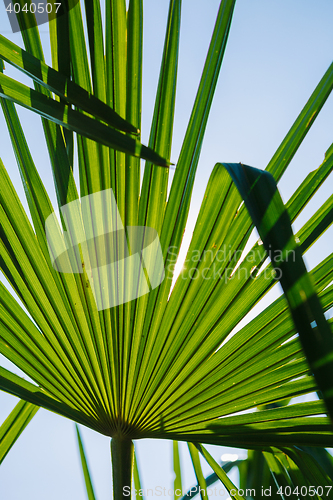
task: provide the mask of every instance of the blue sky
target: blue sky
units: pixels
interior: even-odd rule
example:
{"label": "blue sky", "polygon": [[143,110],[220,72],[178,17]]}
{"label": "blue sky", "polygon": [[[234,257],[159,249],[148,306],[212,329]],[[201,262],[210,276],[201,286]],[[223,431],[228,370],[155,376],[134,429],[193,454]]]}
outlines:
{"label": "blue sky", "polygon": [[[228,44],[202,150],[197,177],[193,192],[193,201],[184,242],[188,243],[212,168],[217,161],[241,162],[260,168],[265,167],[332,60],[333,34],[332,30],[333,4],[332,0],[238,0],[236,6]],[[5,500],[84,499],[85,495],[81,474],[73,424],[55,414],[40,410],[7,457],[0,469],[0,498]],[[180,55],[172,160],[176,162],[197,88],[219,4],[219,0],[183,0]],[[144,64],[142,141],[147,144],[156,88],[168,7],[168,0],[144,0]],[[333,139],[333,97],[331,95],[279,185],[284,200],[287,201],[291,194],[308,173],[318,167]],[[172,487],[171,443],[156,441],[137,442],[144,487],[152,488],[156,485]],[[83,428],[83,435],[92,469],[98,500],[111,499],[109,439]],[[19,110],[32,153],[46,186],[54,198],[50,165],[45,145],[40,140],[41,129],[39,118],[24,110]],[[1,157],[21,197],[23,192],[3,117],[0,115]],[[319,244],[315,244],[304,257],[310,269],[332,250],[333,232],[331,227]],[[332,175],[325,187],[318,192],[295,225],[296,231],[332,192]],[[0,33],[21,45],[20,34],[11,35],[3,3],[0,3]],[[15,405],[16,398],[0,393],[0,423]],[[191,486],[194,480],[186,447],[182,446],[185,486]],[[41,30],[42,42],[48,45],[48,25],[42,25]],[[214,457],[219,457],[226,449],[213,449]],[[6,367],[11,366],[1,357],[1,364]],[[279,291],[274,289],[270,295],[275,296]],[[47,63],[50,56],[46,50]],[[7,74],[18,74],[13,70]]]}

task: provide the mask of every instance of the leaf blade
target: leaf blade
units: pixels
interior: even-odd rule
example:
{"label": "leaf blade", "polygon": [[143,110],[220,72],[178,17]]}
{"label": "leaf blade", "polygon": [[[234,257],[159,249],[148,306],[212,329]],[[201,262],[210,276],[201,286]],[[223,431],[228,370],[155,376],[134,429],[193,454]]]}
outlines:
{"label": "leaf blade", "polygon": [[141,144],[135,139],[125,135],[77,111],[73,110],[65,104],[58,102],[47,96],[29,88],[0,73],[0,96],[4,98],[9,99],[53,122],[86,137],[104,145],[137,157],[141,157],[159,166],[168,167],[169,163],[152,150]]}
{"label": "leaf blade", "polygon": [[[318,298],[315,292],[302,258],[302,254],[294,239],[288,214],[284,206],[273,177],[270,173],[238,164],[224,164],[232,177],[243,198],[251,216],[255,223],[267,252],[271,249],[278,250],[283,257],[281,262],[275,257],[272,264],[280,271],[280,281],[286,295],[294,322],[299,333],[302,345],[319,386],[323,393],[329,414],[333,417],[333,389],[328,379],[333,379],[333,364],[329,356],[333,351],[333,339]],[[293,252],[294,262],[289,262],[286,253],[289,249]],[[312,325],[313,321],[319,328],[315,334]]]}
{"label": "leaf blade", "polygon": [[13,445],[14,445],[16,441],[37,412],[39,407],[25,401],[20,400],[5,421],[0,427],[0,464],[1,464]]}
{"label": "leaf blade", "polygon": [[96,500],[96,498],[91,478],[91,475],[88,464],[85,451],[83,444],[82,439],[78,425],[76,424],[75,426],[80,455],[81,461],[82,470],[85,482],[88,500]]}

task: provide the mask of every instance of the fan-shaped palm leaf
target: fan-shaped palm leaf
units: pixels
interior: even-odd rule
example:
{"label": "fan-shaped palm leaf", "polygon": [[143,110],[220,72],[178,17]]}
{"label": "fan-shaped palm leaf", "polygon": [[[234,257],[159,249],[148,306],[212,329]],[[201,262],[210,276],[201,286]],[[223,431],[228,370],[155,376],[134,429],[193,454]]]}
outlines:
{"label": "fan-shaped palm leaf", "polygon": [[[243,255],[255,222],[268,251],[296,252],[289,221],[294,222],[333,168],[333,147],[328,150],[323,163],[303,181],[286,205],[268,203],[272,193],[254,189],[256,198],[244,201],[222,164],[216,165],[210,178],[182,272],[171,291],[175,260],[179,254],[190,205],[192,190],[205,130],[233,16],[235,0],[222,0],[186,134],[168,195],[169,169],[156,166],[169,166],[176,90],[181,0],[171,0],[156,101],[148,149],[123,131],[133,132],[141,129],[142,0],[130,0],[127,15],[125,0],[107,0],[104,37],[99,1],[85,1],[88,38],[86,42],[80,2],[64,17],[50,22],[53,70],[45,64],[37,27],[24,29],[29,20],[19,13],[25,51],[0,37],[0,57],[34,79],[34,90],[0,73],[1,101],[28,201],[32,224],[25,212],[4,165],[0,162],[0,268],[25,308],[21,307],[3,284],[0,289],[0,352],[30,377],[32,383],[0,367],[0,388],[29,402],[56,412],[112,438],[114,486],[115,498],[121,498],[123,486],[130,482],[133,453],[132,438],[161,438],[245,447],[272,452],[272,447],[333,446],[332,426],[323,401],[298,403],[267,409],[257,407],[323,389],[330,408],[332,386],[323,375],[331,365],[332,348],[324,359],[322,350],[316,351],[316,337],[330,338],[333,323],[325,321],[323,313],[332,307],[332,254],[307,275],[301,256],[332,223],[332,196],[298,232],[297,262],[289,261],[282,269],[286,295],[279,298],[235,334],[233,329],[277,282],[274,266],[266,263],[267,254],[260,240]],[[41,115],[60,208],[97,193],[113,191],[122,225],[152,227],[160,238],[165,274],[163,282],[146,294],[112,307],[98,308],[84,255],[77,252],[81,273],[62,273],[52,266],[45,229],[46,220],[55,212],[29,151],[14,103],[20,104]],[[266,169],[278,182],[333,88],[333,64],[323,77]],[[109,286],[118,286],[121,294],[128,285],[121,259]],[[199,449],[230,491],[232,483],[199,443]],[[80,182],[77,188],[73,174],[73,136],[76,132]],[[196,447],[189,445],[199,484],[204,484]],[[154,276],[155,261],[150,261],[139,278]],[[302,317],[310,302],[315,300],[313,316]],[[147,160],[140,189],[140,157]],[[286,225],[279,226],[280,211],[288,215]],[[300,343],[311,332],[311,342],[305,339],[307,359]],[[64,232],[76,222],[61,220]],[[304,308],[299,312],[296,296],[304,298]],[[119,239],[114,245],[118,256],[123,251]],[[107,250],[93,249],[98,260]],[[290,460],[302,469],[293,450]],[[235,179],[235,167],[228,167]],[[294,282],[287,281],[297,271]],[[311,357],[312,341],[316,355]],[[245,180],[239,177],[238,189]],[[63,236],[59,225],[59,242]]]}

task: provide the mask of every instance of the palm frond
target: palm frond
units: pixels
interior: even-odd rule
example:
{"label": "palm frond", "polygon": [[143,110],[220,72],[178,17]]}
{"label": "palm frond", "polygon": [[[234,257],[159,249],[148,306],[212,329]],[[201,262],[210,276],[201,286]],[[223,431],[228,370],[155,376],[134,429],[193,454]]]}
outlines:
{"label": "palm frond", "polygon": [[15,407],[7,418],[0,427],[0,465],[23,431],[39,409],[38,407],[21,400]]}
{"label": "palm frond", "polygon": [[[317,487],[330,480],[332,464],[324,451],[316,455],[325,466],[315,464],[316,458],[304,446],[333,446],[332,418],[332,321],[324,318],[333,305],[333,254],[326,256],[313,270],[306,270],[302,257],[333,223],[332,196],[322,200],[314,215],[303,218],[295,237],[291,228],[333,170],[333,145],[327,150],[323,163],[299,184],[285,206],[276,187],[333,89],[333,64],[326,72],[263,172],[241,164],[216,163],[206,190],[182,271],[172,285],[187,223],[200,152],[234,14],[235,0],[221,0],[200,82],[173,179],[169,175],[176,97],[182,0],[170,0],[162,58],[148,147],[141,145],[143,33],[143,0],[115,0],[105,0],[105,17],[99,0],[87,0],[71,5],[67,14],[50,21],[52,68],[46,64],[35,16],[18,13],[25,50],[0,35],[0,99],[30,211],[26,213],[4,164],[0,160],[0,269],[22,304],[0,283],[0,352],[26,374],[31,382],[0,367],[0,389],[28,401],[19,404],[5,425],[5,453],[40,406],[111,437],[115,499],[122,498],[123,485],[131,486],[132,468],[135,463],[135,484],[141,486],[131,439],[158,438],[174,440],[175,489],[182,489],[178,442],[187,440],[199,487],[206,490],[198,449],[233,498],[242,499],[227,475],[228,467],[218,465],[201,443],[246,447],[254,451],[239,465],[241,484],[259,486],[253,479],[254,470],[269,489],[275,483],[285,487],[312,480]],[[37,169],[15,105],[22,106],[41,117],[60,214],[60,222]],[[130,234],[131,227],[154,231],[165,275],[154,285],[160,271],[157,258],[136,252]],[[284,292],[245,325],[241,324],[280,279]],[[3,60],[33,80],[34,89],[4,74]],[[76,429],[89,499],[95,498],[80,434]],[[105,231],[114,201],[116,215],[102,245],[93,239]],[[72,266],[69,273],[57,268],[54,257],[62,254]],[[300,403],[291,399],[317,392],[324,400]],[[125,260],[139,253],[140,269],[137,273]],[[149,293],[128,295],[129,288],[140,292],[143,279]],[[54,235],[50,244],[47,223],[54,219]],[[93,241],[86,253],[80,234]],[[250,237],[256,225],[261,239],[253,243]],[[108,260],[115,266],[106,273],[101,269]],[[146,160],[141,183],[140,158]],[[78,164],[79,185],[73,171]],[[104,207],[100,199],[113,200]],[[89,221],[83,220],[84,205]],[[142,235],[140,250],[147,243]],[[275,487],[271,496],[279,498]],[[103,300],[115,296],[115,302]]]}

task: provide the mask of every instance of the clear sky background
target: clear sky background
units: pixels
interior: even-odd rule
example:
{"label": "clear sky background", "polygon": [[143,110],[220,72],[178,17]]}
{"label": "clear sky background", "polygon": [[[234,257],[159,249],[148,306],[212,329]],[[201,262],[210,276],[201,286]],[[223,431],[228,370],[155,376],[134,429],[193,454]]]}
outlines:
{"label": "clear sky background", "polygon": [[[193,193],[193,201],[184,243],[188,244],[212,168],[217,161],[241,162],[260,168],[265,167],[332,60],[333,50],[333,0],[237,0],[228,44],[209,120]],[[50,412],[40,410],[10,452],[0,469],[0,500],[7,500],[73,500],[86,499],[85,495],[73,423]],[[176,163],[196,92],[219,4],[219,0],[183,0],[183,7],[177,96],[172,161]],[[165,0],[144,0],[144,64],[142,141],[147,145],[162,51],[169,2]],[[333,139],[333,97],[331,95],[279,185],[285,202],[308,173],[318,167]],[[158,485],[172,488],[172,442],[147,440],[136,443],[144,487],[153,488]],[[82,432],[88,455],[98,500],[106,500],[112,498],[109,439],[83,427]],[[39,119],[30,112],[20,109],[20,114],[30,148],[45,185],[55,201],[50,164],[46,148],[41,138],[42,130]],[[4,119],[0,114],[1,157],[22,199],[24,195]],[[333,232],[331,227],[318,244],[314,245],[305,256],[308,267],[312,268],[332,251]],[[296,222],[294,227],[297,231],[332,192],[332,175]],[[3,3],[0,3],[0,33],[22,46],[20,34],[12,35]],[[182,444],[181,449],[184,471],[184,488],[195,483],[186,446]],[[0,423],[4,420],[18,400],[13,397],[0,392]],[[48,26],[44,24],[41,28],[42,43],[48,48]],[[217,458],[230,449],[211,447],[212,454]],[[9,362],[0,356],[0,364],[19,373]],[[30,80],[19,76],[20,80],[31,86]],[[269,295],[275,297],[280,291],[276,288]],[[46,59],[50,64],[50,54],[46,49]],[[18,75],[16,71],[10,69],[7,74]],[[237,451],[242,458],[246,452]]]}

